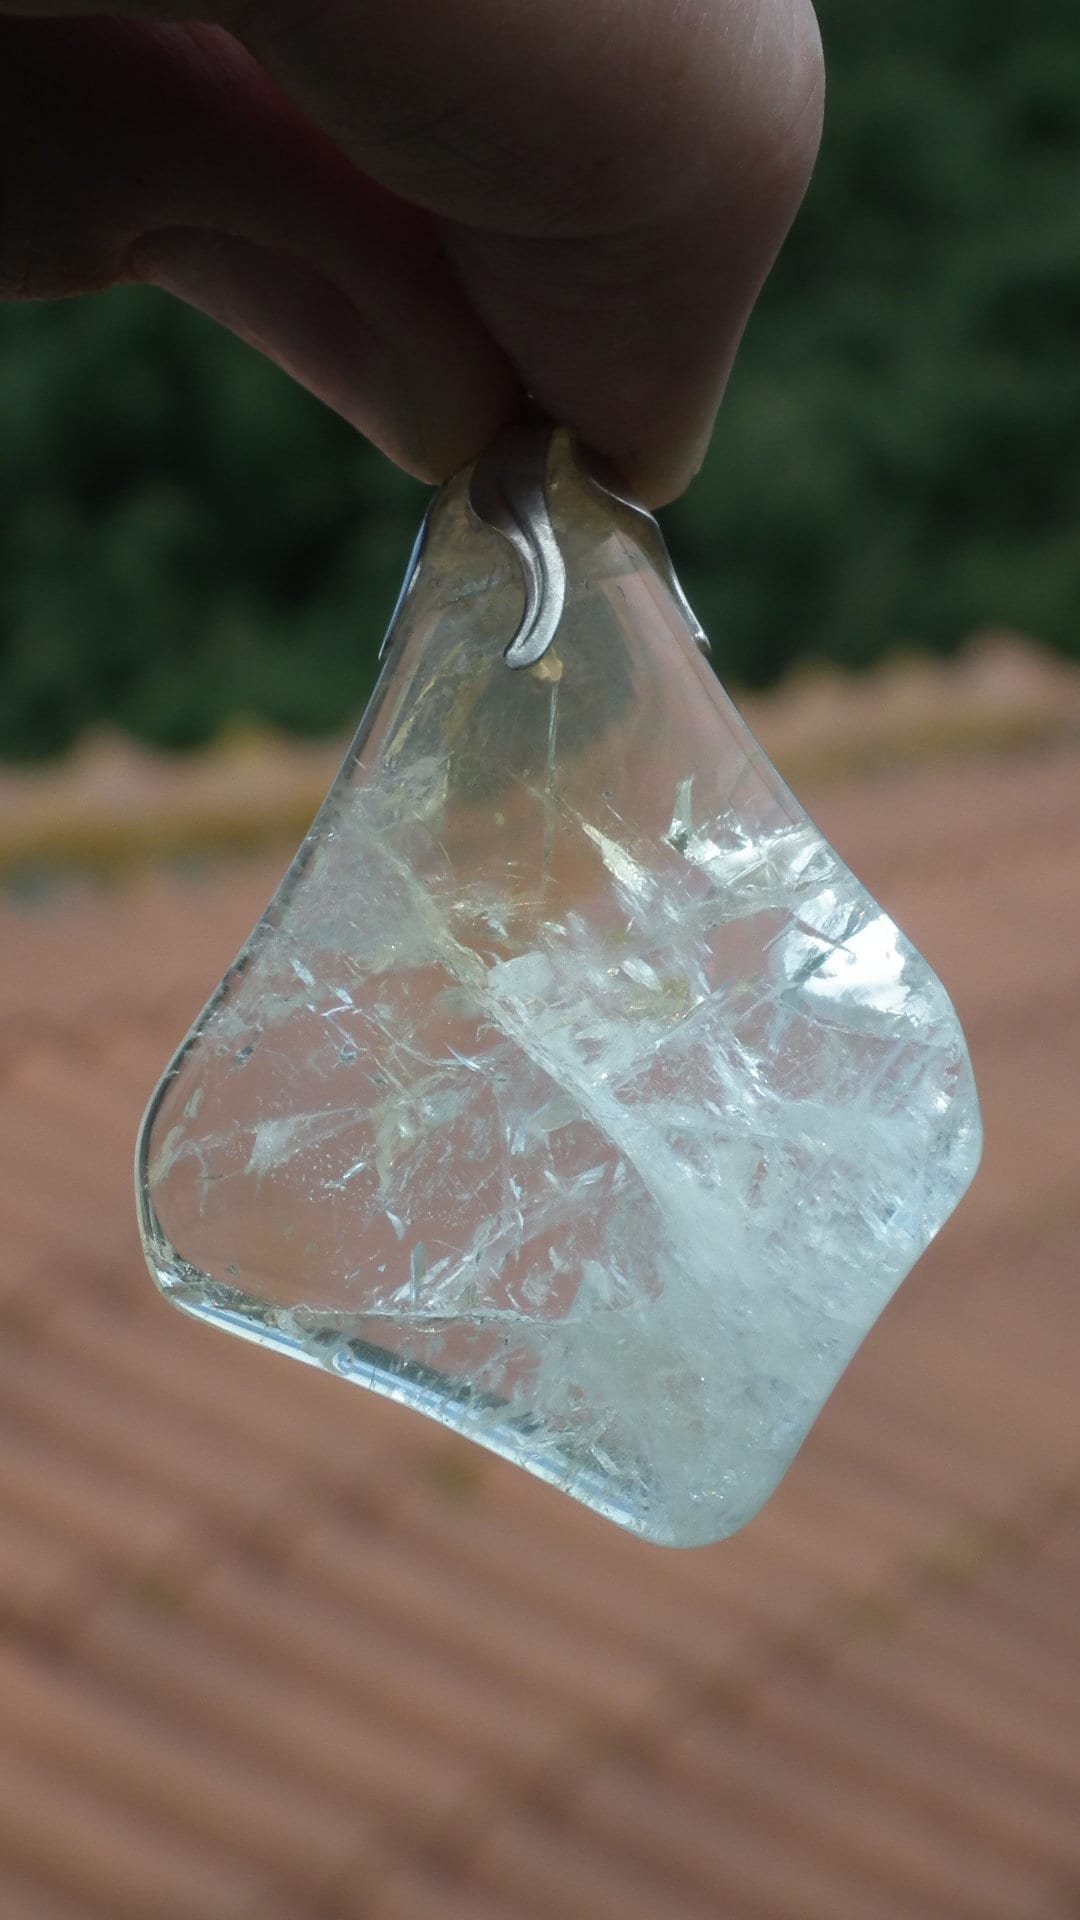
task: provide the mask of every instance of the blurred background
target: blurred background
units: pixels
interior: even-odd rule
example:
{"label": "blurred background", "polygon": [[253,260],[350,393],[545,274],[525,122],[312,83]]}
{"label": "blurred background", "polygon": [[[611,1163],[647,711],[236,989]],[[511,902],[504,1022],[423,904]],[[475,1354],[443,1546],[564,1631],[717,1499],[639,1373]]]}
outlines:
{"label": "blurred background", "polygon": [[[946,8],[913,0],[902,21],[853,0],[827,0],[822,10],[830,86],[826,140],[811,192],[749,330],[706,470],[666,521],[677,561],[712,638],[721,677],[760,687],[806,658],[861,668],[900,646],[948,655],[985,626],[1012,628],[1075,657],[1080,586],[1080,254],[1075,217],[1080,148],[1080,36],[1069,0],[1041,0],[1022,17],[962,0]],[[340,422],[208,321],[143,288],[84,301],[0,312],[0,667],[0,754],[52,754],[101,721],[166,747],[201,743],[241,716],[311,733],[340,730],[371,685],[374,652],[408,554],[424,496]]]}
{"label": "blurred background", "polygon": [[1067,0],[1016,10],[912,0],[903,12],[823,0],[830,96],[824,152],[806,205],[751,325],[703,475],[665,521],[680,573],[751,724],[827,833],[945,977],[968,1031],[985,1106],[988,1161],[970,1198],[881,1319],[776,1498],[734,1542],[685,1555],[649,1548],[415,1417],[181,1318],[156,1297],[136,1244],[129,1168],[138,1116],[164,1063],[260,912],[322,795],[365,698],[425,495],[280,374],[196,315],[144,289],[50,307],[0,307],[0,1917],[13,1920],[1069,1920],[1080,1917],[1080,1402],[1076,1390],[1080,1204],[1080,222],[1080,27]]}

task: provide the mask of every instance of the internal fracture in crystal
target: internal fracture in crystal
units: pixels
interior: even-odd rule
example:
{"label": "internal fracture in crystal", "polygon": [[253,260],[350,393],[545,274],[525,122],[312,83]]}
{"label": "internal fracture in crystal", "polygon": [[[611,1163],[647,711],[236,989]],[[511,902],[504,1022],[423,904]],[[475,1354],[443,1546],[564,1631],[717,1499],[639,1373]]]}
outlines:
{"label": "internal fracture in crystal", "polygon": [[139,1148],[143,1231],[154,1274],[178,1305],[380,1390],[464,1431],[648,1538],[677,1545],[715,1541],[748,1520],[772,1490],[861,1339],[971,1181],[981,1148],[978,1107],[963,1035],[941,983],[807,818],[752,739],[706,664],[635,513],[598,489],[557,434],[546,474],[551,521],[565,562],[567,597],[553,643],[534,666],[514,671],[502,657],[521,610],[516,554],[470,511],[466,474],[441,491],[380,686],[344,769],[278,895],[157,1090]]}

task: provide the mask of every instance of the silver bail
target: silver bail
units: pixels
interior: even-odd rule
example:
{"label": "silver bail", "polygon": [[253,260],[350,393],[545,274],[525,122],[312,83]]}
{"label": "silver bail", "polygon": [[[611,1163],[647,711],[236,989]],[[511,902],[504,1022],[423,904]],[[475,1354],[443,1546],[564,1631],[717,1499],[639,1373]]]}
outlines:
{"label": "silver bail", "polygon": [[[568,598],[566,566],[554,528],[548,497],[549,463],[556,427],[542,416],[510,426],[475,463],[469,480],[468,502],[475,518],[504,537],[514,550],[520,566],[525,596],[522,618],[503,654],[511,668],[531,667],[539,662],[552,644]],[[592,464],[581,463],[587,479],[614,505],[633,515],[634,532],[675,601],[698,647],[707,653],[709,643],[676,577],[659,524],[639,500]]]}

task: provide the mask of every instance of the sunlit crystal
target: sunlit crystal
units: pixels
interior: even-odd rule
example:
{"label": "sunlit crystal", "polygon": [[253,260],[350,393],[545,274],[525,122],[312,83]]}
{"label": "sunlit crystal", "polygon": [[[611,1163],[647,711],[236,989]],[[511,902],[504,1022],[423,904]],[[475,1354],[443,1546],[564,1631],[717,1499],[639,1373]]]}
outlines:
{"label": "sunlit crystal", "polygon": [[439,495],[383,678],[351,755],[278,895],[157,1090],[140,1142],[140,1196],[148,1258],[165,1293],[186,1309],[359,1381],[460,1429],[643,1535],[677,1545],[717,1540],[747,1520],[769,1495],[862,1337],[965,1190],[981,1151],[977,1102],[963,1035],[942,985],[805,816],[749,734],[698,651],[648,522],[595,486],[558,434],[548,454],[544,508],[565,576],[553,637],[534,666],[509,667],[502,655],[522,616],[522,568],[514,544],[473,513],[466,474]]}

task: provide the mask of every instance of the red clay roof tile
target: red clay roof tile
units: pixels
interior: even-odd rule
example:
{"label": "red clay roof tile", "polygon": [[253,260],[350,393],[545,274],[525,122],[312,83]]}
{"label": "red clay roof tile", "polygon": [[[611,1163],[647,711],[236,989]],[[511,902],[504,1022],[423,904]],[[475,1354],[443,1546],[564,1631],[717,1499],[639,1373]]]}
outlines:
{"label": "red clay roof tile", "polygon": [[1076,1276],[1080,1268],[1074,1089],[1080,1078],[1080,760],[1067,748],[852,778],[821,789],[816,816],[943,968],[970,1025],[988,1118],[988,1171],[874,1331],[778,1495],[743,1536],[706,1553],[670,1554],[638,1544],[541,1485],[410,1414],[173,1314],[155,1295],[136,1246],[131,1193],[132,1138],[153,1081],[270,894],[276,863],[263,857],[0,907],[0,1906],[2,1920],[492,1920],[1071,1920],[1080,1879],[1080,1453],[1075,1384]]}

